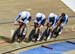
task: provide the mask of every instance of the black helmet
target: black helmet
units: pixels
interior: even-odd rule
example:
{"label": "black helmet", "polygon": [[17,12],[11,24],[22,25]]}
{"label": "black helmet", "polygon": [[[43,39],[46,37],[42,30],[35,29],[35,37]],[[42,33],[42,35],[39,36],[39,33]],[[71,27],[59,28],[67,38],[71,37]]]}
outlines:
{"label": "black helmet", "polygon": [[65,13],[61,13],[61,16],[65,16]]}

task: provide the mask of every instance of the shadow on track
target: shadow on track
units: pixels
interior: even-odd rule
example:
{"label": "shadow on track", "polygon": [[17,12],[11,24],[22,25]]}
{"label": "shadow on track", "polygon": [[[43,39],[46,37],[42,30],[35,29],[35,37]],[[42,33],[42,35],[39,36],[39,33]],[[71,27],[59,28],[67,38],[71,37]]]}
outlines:
{"label": "shadow on track", "polygon": [[3,40],[8,43],[12,43],[11,42],[10,38],[2,36],[0,36],[0,39]]}

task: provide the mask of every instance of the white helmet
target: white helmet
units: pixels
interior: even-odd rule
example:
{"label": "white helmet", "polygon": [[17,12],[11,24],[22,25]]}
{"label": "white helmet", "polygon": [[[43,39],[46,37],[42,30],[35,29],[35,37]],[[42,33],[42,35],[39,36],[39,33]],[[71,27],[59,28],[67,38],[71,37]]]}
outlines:
{"label": "white helmet", "polygon": [[22,18],[28,17],[27,16],[27,12],[25,11],[23,11],[20,13],[21,17]]}
{"label": "white helmet", "polygon": [[54,13],[50,13],[49,16],[50,17],[54,17],[56,15]]}
{"label": "white helmet", "polygon": [[30,12],[26,11],[22,11],[20,14],[22,18],[24,18],[30,16]]}
{"label": "white helmet", "polygon": [[42,17],[42,13],[37,13],[36,16],[38,18]]}

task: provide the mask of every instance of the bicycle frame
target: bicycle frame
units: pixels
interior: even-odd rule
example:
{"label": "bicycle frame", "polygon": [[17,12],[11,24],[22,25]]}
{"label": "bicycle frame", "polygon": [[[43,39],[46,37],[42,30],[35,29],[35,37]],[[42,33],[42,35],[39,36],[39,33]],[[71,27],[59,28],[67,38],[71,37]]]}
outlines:
{"label": "bicycle frame", "polygon": [[[55,38],[57,38],[59,35],[59,31],[62,23],[59,21],[61,20],[57,21],[56,26],[52,32],[52,35],[51,36]],[[55,36],[54,37],[54,35],[55,35]]]}
{"label": "bicycle frame", "polygon": [[15,31],[12,38],[12,42],[13,42],[17,40],[18,42],[18,39],[20,43],[24,38],[23,33],[25,26],[22,22],[19,21],[19,25],[18,23],[19,26]]}

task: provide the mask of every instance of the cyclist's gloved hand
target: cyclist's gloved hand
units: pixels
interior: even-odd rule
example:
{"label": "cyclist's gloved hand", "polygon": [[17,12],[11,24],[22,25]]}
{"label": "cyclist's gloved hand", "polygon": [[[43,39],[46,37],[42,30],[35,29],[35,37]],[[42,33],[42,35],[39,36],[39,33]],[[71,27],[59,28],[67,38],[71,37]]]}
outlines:
{"label": "cyclist's gloved hand", "polygon": [[61,25],[62,27],[66,25],[64,24],[63,22]]}
{"label": "cyclist's gloved hand", "polygon": [[19,23],[16,21],[14,21],[14,25],[17,24]]}

